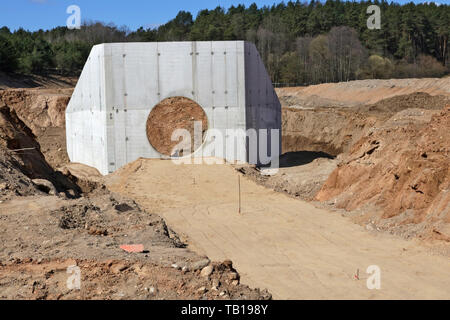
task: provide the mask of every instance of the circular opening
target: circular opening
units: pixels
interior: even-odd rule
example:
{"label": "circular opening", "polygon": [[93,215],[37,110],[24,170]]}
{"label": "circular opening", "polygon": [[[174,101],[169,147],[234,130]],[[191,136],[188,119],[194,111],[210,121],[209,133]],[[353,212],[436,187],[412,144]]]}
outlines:
{"label": "circular opening", "polygon": [[[199,147],[203,142],[208,127],[208,123],[206,115],[203,109],[197,103],[190,99],[183,97],[171,97],[163,100],[152,109],[147,121],[147,136],[150,143],[159,153],[168,156],[186,156],[195,152],[195,149]],[[181,137],[176,141],[172,141],[172,134],[178,129],[185,129],[190,133],[191,141],[189,152],[180,150],[174,153],[174,148],[184,139]],[[201,124],[201,133],[202,135],[200,145],[197,141],[193,142],[195,137],[194,132],[195,123]]]}

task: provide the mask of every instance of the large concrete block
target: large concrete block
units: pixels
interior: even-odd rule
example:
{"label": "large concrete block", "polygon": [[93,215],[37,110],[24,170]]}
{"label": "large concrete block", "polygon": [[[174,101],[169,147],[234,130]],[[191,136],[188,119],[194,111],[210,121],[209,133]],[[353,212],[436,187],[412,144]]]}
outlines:
{"label": "large concrete block", "polygon": [[[150,143],[146,134],[146,125],[147,119],[154,106],[166,98],[178,96],[189,98],[199,104],[206,113],[209,129],[216,129],[222,131],[225,138],[227,129],[243,129],[269,130],[267,144],[270,150],[270,129],[281,129],[281,106],[262,61],[254,45],[243,41],[217,41],[209,42],[120,43],[104,44],[94,46],[87,61],[66,111],[67,147],[70,160],[95,167],[103,174],[111,173],[124,165],[141,157],[148,158],[164,158]],[[249,162],[249,146],[246,138],[242,137],[237,140],[238,147],[234,153],[227,151],[227,145],[224,146],[224,157],[229,161]],[[209,143],[216,143],[207,139],[198,154]]]}

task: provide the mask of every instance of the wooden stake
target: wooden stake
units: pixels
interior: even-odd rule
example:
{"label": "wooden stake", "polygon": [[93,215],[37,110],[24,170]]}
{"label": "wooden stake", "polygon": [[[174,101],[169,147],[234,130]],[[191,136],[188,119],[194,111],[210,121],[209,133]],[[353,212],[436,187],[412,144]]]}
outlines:
{"label": "wooden stake", "polygon": [[355,278],[356,280],[360,280],[359,275],[359,269],[358,267],[356,274],[355,273]]}
{"label": "wooden stake", "polygon": [[241,190],[240,179],[240,175],[238,175],[238,182],[239,198],[239,214],[241,214]]}
{"label": "wooden stake", "polygon": [[10,150],[11,152],[15,152],[28,151],[35,150],[35,148],[25,148],[21,149],[18,149]]}

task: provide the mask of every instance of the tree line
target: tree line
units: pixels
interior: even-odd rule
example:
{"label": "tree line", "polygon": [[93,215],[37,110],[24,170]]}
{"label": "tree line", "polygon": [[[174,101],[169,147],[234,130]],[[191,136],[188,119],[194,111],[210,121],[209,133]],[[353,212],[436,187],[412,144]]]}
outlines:
{"label": "tree line", "polygon": [[[324,2],[312,0],[308,3],[299,1],[259,7],[255,4],[248,6],[241,5],[200,11],[195,18],[190,12],[180,11],[175,18],[163,25],[153,28],[140,28],[132,33],[128,28],[97,22],[85,22],[80,30],[70,30],[65,27],[58,27],[51,30],[31,32],[20,29],[12,32],[6,27],[0,28],[0,70],[25,74],[34,73],[56,72],[62,74],[79,75],[93,45],[108,42],[235,40],[246,40],[255,43],[274,83],[302,85],[373,78],[439,77],[449,73],[450,6],[431,3],[401,5],[384,1],[352,1],[328,0]],[[374,4],[381,8],[381,30],[370,30],[367,26],[367,7]]]}

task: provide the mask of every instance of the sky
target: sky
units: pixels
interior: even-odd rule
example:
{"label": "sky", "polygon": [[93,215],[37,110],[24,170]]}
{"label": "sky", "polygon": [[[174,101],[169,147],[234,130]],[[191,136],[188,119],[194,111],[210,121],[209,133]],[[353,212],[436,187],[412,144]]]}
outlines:
{"label": "sky", "polygon": [[[66,11],[70,5],[76,5],[80,7],[82,21],[101,21],[107,23],[113,23],[118,26],[127,25],[132,31],[140,27],[152,28],[165,23],[174,18],[179,11],[183,10],[191,12],[195,17],[201,9],[213,9],[219,6],[228,8],[232,5],[244,4],[248,6],[255,1],[259,7],[281,2],[281,0],[0,0],[0,27],[7,26],[12,31],[21,27],[27,30],[33,31],[41,29],[51,29],[58,26],[64,26],[69,15]],[[437,3],[450,3],[450,0],[436,0]],[[394,0],[398,3],[406,3],[411,1],[405,0]],[[412,0],[419,4],[425,1]]]}

